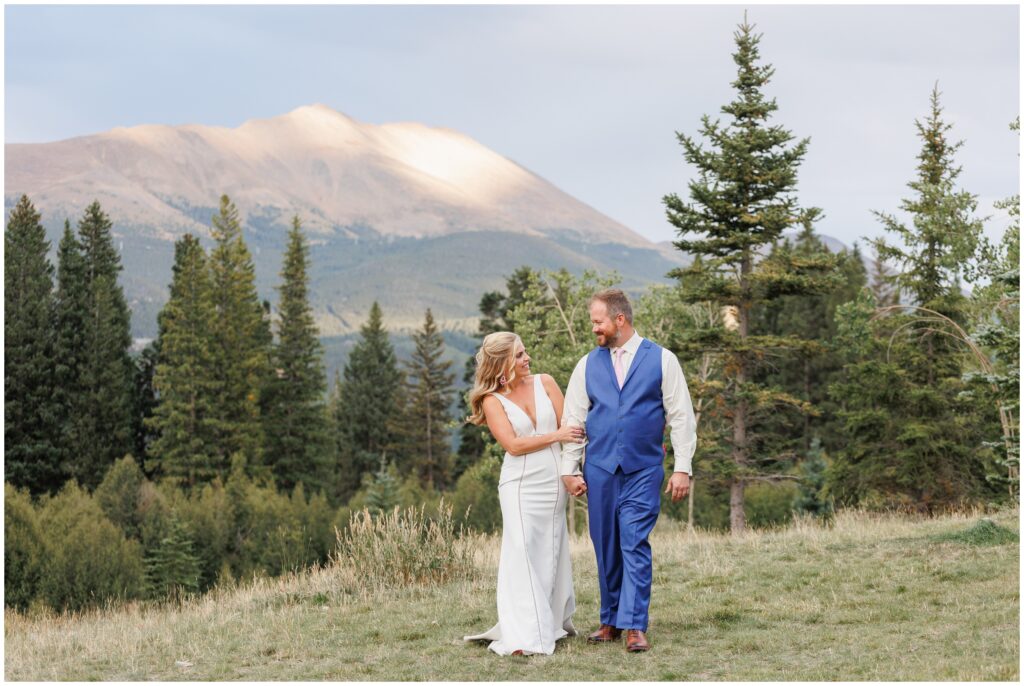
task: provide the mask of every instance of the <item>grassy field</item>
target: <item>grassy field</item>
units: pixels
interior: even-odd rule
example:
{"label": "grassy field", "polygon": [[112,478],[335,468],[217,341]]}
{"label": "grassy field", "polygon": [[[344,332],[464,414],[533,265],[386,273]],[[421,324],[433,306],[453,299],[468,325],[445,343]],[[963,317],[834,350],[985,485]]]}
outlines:
{"label": "grassy field", "polygon": [[[655,564],[649,653],[629,655],[622,646],[589,646],[581,636],[563,640],[552,657],[497,657],[482,644],[465,644],[460,636],[488,629],[495,619],[494,586],[499,542],[494,537],[475,540],[476,578],[439,587],[385,591],[368,589],[356,570],[337,565],[285,579],[259,580],[236,589],[219,591],[175,609],[135,606],[72,617],[5,615],[5,676],[7,680],[523,680],[693,680],[1019,680],[1019,570],[1018,513],[1013,510],[984,519],[977,513],[926,519],[841,512],[831,529],[801,521],[781,530],[753,532],[740,537],[703,533],[691,534],[664,518],[652,536]],[[590,541],[576,538],[572,544],[578,608],[574,621],[582,634],[596,627],[599,600]]]}

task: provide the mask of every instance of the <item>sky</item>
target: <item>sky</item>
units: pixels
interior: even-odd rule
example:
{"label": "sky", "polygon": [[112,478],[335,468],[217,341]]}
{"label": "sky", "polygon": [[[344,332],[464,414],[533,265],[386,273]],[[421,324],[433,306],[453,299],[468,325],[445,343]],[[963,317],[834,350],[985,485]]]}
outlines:
{"label": "sky", "polygon": [[847,243],[885,233],[871,210],[896,213],[914,175],[920,144],[914,123],[929,112],[929,96],[936,82],[953,137],[965,141],[956,159],[962,165],[961,188],[977,195],[988,236],[999,238],[1009,220],[991,204],[1019,191],[1019,136],[1008,127],[1020,110],[1020,18],[1018,6],[750,5],[719,6],[51,6],[7,5],[4,11],[4,130],[7,143],[46,142],[140,124],[199,124],[235,127],[250,119],[276,116],[308,104],[323,103],[358,120],[375,124],[410,121],[459,130],[653,241],[673,240],[676,230],[666,221],[662,197],[671,192],[687,198],[686,184],[695,171],[684,162],[675,132],[698,137],[702,115],[724,118],[719,109],[732,99],[734,33],[745,12],[761,35],[761,58],[776,69],[764,92],[778,102],[773,121],[811,143],[800,170],[797,195],[802,205],[824,209],[817,230]]}

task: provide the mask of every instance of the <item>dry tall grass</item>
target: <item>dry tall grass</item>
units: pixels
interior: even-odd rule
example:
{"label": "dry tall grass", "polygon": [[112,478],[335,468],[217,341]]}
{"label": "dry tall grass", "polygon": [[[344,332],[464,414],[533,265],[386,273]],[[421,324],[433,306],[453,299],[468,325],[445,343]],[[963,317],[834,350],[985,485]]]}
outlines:
{"label": "dry tall grass", "polygon": [[359,587],[380,591],[411,586],[437,585],[471,578],[474,573],[473,546],[461,527],[456,530],[451,508],[442,501],[435,516],[427,516],[424,506],[402,509],[396,506],[391,512],[374,515],[367,510],[353,513],[346,531],[338,534],[338,551],[334,566],[346,566],[358,571]]}

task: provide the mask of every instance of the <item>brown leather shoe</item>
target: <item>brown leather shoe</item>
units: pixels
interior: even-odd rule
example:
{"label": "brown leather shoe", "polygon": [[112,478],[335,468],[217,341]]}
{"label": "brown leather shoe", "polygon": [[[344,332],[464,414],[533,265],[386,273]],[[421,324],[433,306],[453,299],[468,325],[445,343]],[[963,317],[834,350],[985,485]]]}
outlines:
{"label": "brown leather shoe", "polygon": [[650,646],[644,632],[640,630],[631,629],[627,630],[626,643],[626,648],[628,652],[644,652],[649,650]]}
{"label": "brown leather shoe", "polygon": [[617,641],[621,636],[621,630],[606,624],[601,624],[598,630],[589,635],[587,639],[588,643],[604,643]]}

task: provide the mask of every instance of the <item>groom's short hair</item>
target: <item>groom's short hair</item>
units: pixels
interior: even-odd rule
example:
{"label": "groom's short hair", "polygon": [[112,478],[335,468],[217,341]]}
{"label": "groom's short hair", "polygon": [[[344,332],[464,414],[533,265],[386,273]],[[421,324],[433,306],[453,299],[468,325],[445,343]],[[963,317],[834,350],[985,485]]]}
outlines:
{"label": "groom's short hair", "polygon": [[621,289],[609,289],[600,291],[592,296],[591,303],[595,301],[600,301],[605,304],[610,317],[614,318],[619,314],[623,314],[627,322],[632,325],[633,318],[631,305],[627,297]]}

